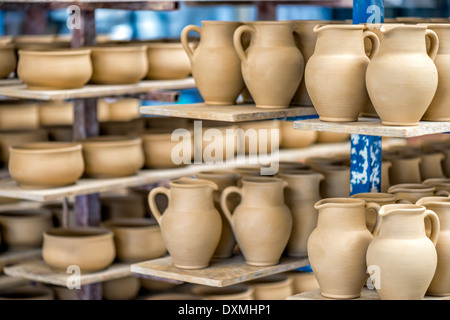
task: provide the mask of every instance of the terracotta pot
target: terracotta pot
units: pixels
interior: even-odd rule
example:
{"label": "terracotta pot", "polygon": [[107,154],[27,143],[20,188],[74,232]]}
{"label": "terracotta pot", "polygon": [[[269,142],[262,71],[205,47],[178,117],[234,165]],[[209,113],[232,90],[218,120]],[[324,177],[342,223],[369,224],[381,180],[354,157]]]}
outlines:
{"label": "terracotta pot", "polygon": [[232,286],[224,287],[212,287],[200,285],[194,285],[191,290],[192,294],[202,297],[207,300],[254,300],[254,289],[249,286],[245,284],[237,284]]}
{"label": "terracotta pot", "polygon": [[419,168],[420,168],[421,178],[423,180],[434,178],[445,178],[443,170],[442,162],[446,156],[442,153],[438,152],[428,153],[423,152],[420,156],[421,160]]}
{"label": "terracotta pot", "polygon": [[342,198],[322,199],[314,205],[319,212],[317,228],[312,232],[308,241],[308,257],[313,271],[320,286],[321,293],[324,297],[336,299],[347,299],[358,298],[367,279],[366,253],[368,247],[373,238],[371,232],[366,228],[365,213],[369,207],[379,210],[379,205],[372,203],[366,203],[363,199]]}
{"label": "terracotta pot", "polygon": [[19,50],[19,58],[17,70],[18,77],[26,84],[28,89],[35,90],[48,90],[71,89],[81,88],[88,82],[92,75],[92,66],[90,58],[91,51],[87,49],[60,49],[58,50],[35,51],[31,50]]}
{"label": "terracotta pot", "polygon": [[[198,89],[204,100],[206,105],[230,105],[235,104],[238,97],[244,88],[244,81],[241,74],[241,63],[233,45],[233,35],[237,27],[241,25],[241,22],[225,21],[202,21],[202,27],[194,25],[188,25],[182,30],[181,37],[181,41],[184,49],[187,54],[191,64],[192,74]],[[190,31],[194,31],[200,34],[200,41],[198,47],[193,51],[190,46],[187,35]]]}
{"label": "terracotta pot", "polygon": [[[148,79],[162,80],[179,79],[187,78],[191,73],[191,67],[189,59],[181,43],[172,43],[159,42],[153,43],[146,44],[147,48],[147,56],[149,65],[146,77]],[[198,42],[191,41],[189,45],[193,52],[198,46]]]}
{"label": "terracotta pot", "polygon": [[46,130],[48,133],[49,139],[50,141],[65,142],[69,142],[73,141],[73,130],[72,126],[43,126],[42,128]]}
{"label": "terracotta pot", "polygon": [[40,103],[38,107],[39,109],[39,122],[41,126],[64,125],[72,125],[74,117],[74,106],[73,102],[59,101],[50,101],[48,102]]}
{"label": "terracotta pot", "polygon": [[[239,27],[234,34],[234,44],[236,51],[242,62],[242,74],[246,85],[255,103],[257,108],[288,108],[293,97],[302,80],[305,65],[303,56],[296,46],[294,40],[293,34],[295,26],[292,21],[255,21]],[[244,51],[242,44],[242,33],[250,32],[252,36],[248,49]],[[270,68],[260,68],[268,65],[273,66]]]}
{"label": "terracotta pot", "polygon": [[18,145],[10,147],[9,172],[11,176],[22,188],[31,189],[42,189],[58,187],[74,184],[82,175],[85,167],[84,164],[81,144],[77,143],[53,142],[37,142]]}
{"label": "terracotta pot", "polygon": [[449,20],[447,20],[446,24],[428,24],[426,25],[428,29],[433,31],[437,34],[439,41],[439,50],[434,60],[436,66],[438,71],[438,85],[437,90],[433,99],[427,110],[421,120],[434,121],[450,121],[450,114],[446,107],[446,101],[449,101],[450,97],[448,90],[450,86],[450,65],[449,61],[450,49],[450,27]]}
{"label": "terracotta pot", "polygon": [[145,118],[140,118],[127,121],[109,121],[100,123],[100,135],[119,136],[132,135],[130,134],[138,135],[141,131],[145,130]]}
{"label": "terracotta pot", "polygon": [[140,289],[140,279],[134,276],[129,277],[121,278],[102,282],[102,295],[105,300],[131,300],[137,297]]}
{"label": "terracotta pot", "polygon": [[[210,181],[199,179],[182,178],[170,182],[170,189],[159,187],[152,189],[149,195],[149,205],[152,212],[160,225],[165,245],[172,259],[175,266],[182,269],[199,269],[207,267],[219,243],[221,234],[222,226],[221,218],[220,214],[214,206],[213,191],[218,189],[217,185]],[[169,198],[168,208],[161,214],[155,204],[155,196],[160,193],[164,194]]]}
{"label": "terracotta pot", "polygon": [[328,166],[322,166],[315,169],[317,171],[323,174],[325,178],[321,186],[321,192],[322,198],[345,197],[350,197],[350,178],[351,174],[349,166],[339,165],[330,165]]}
{"label": "terracotta pot", "polygon": [[141,201],[141,197],[138,195],[130,193],[125,195],[108,195],[102,194],[100,198],[101,212],[102,220],[106,220],[127,218],[144,218],[146,211],[145,207],[147,204]]}
{"label": "terracotta pot", "polygon": [[[314,31],[314,27],[317,25],[321,25],[331,23],[331,21],[317,20],[295,20],[294,22],[296,26],[294,33],[294,37],[295,43],[297,47],[301,52],[304,58],[305,64],[306,65],[313,54],[316,46],[317,35]],[[293,105],[308,106],[313,106],[312,102],[307,91],[305,81],[305,77],[303,76],[301,83],[294,96],[292,102]]]}
{"label": "terracotta pot", "polygon": [[281,143],[280,148],[305,148],[312,145],[316,142],[317,138],[317,131],[298,130],[293,128],[293,121],[280,121],[280,127]]}
{"label": "terracotta pot", "polygon": [[53,227],[51,213],[49,210],[41,209],[24,210],[9,210],[0,212],[0,221],[2,240],[10,251],[27,250],[37,248],[42,245],[43,238],[42,233]]}
{"label": "terracotta pot", "polygon": [[[155,169],[181,167],[191,163],[194,155],[194,141],[192,132],[185,130],[179,132],[175,132],[164,129],[150,129],[139,133],[143,140],[143,147],[145,159],[145,167]],[[173,135],[174,140],[171,139]]]}
{"label": "terracotta pot", "polygon": [[149,260],[161,257],[166,254],[166,250],[163,239],[161,234],[161,230],[156,221],[152,219],[145,219],[131,218],[123,219],[116,219],[108,220],[102,223],[103,227],[110,229],[114,232],[114,237],[117,259],[124,262],[135,262]]}
{"label": "terracotta pot", "polygon": [[320,192],[320,183],[325,178],[322,174],[312,171],[298,170],[296,171],[286,171],[281,173],[278,177],[287,182],[287,186],[284,191],[285,202],[292,214],[293,220],[293,225],[291,235],[286,250],[287,256],[298,257],[307,257],[307,242],[310,235],[317,225],[317,217],[318,213],[314,206],[315,203],[321,199]]}
{"label": "terracotta pot", "polygon": [[28,130],[37,129],[39,126],[39,115],[38,104],[21,101],[6,101],[0,103],[0,130]]}
{"label": "terracotta pot", "polygon": [[[413,126],[417,125],[432,101],[438,85],[438,74],[437,69],[433,61],[438,51],[439,41],[435,32],[426,29],[426,26],[393,24],[386,24],[381,27],[381,46],[379,52],[374,58],[367,69],[366,82],[371,101],[383,124],[388,125]],[[425,38],[431,39],[432,47],[428,55],[427,52]],[[392,105],[396,106],[396,111],[392,112]],[[410,108],[413,100],[415,108]],[[402,86],[397,85],[400,83],[407,84]]]}
{"label": "terracotta pot", "polygon": [[[420,205],[394,204],[381,207],[379,214],[380,218],[379,228],[374,229],[374,238],[367,250],[367,266],[378,266],[373,277],[376,290],[382,300],[422,300],[433,278],[437,264],[437,255],[435,247],[439,234],[439,219],[435,213]],[[430,241],[425,234],[424,221],[425,217],[429,217],[433,223],[433,230]]]}
{"label": "terracotta pot", "polygon": [[104,228],[86,227],[81,228],[74,228],[68,229],[56,228],[48,230],[44,233],[44,239],[42,249],[42,256],[47,265],[57,272],[66,273],[68,266],[75,265],[79,266],[82,273],[87,273],[102,270],[111,265],[115,258],[116,253],[114,243],[112,231]]}
{"label": "terracotta pot", "polygon": [[146,46],[142,45],[103,45],[101,46],[90,47],[92,64],[93,70],[90,82],[98,84],[131,84],[136,83],[143,79],[147,73],[148,67],[148,63],[146,50]]}
{"label": "terracotta pot", "polygon": [[140,117],[139,108],[141,105],[141,100],[134,98],[118,98],[116,99],[110,98],[108,99],[104,99],[108,106],[109,110],[108,115],[109,115],[108,120],[113,122],[130,121],[136,119]]}
{"label": "terracotta pot", "polygon": [[10,74],[16,70],[17,62],[16,54],[15,53],[14,46],[10,44],[1,44],[0,47],[0,78],[7,78]]}
{"label": "terracotta pot", "polygon": [[14,130],[0,131],[0,161],[5,164],[8,164],[10,154],[9,147],[34,142],[47,141],[48,139],[47,131],[40,129],[36,130]]}
{"label": "terracotta pot", "polygon": [[[242,187],[240,188],[233,186],[227,188],[222,192],[221,199],[221,206],[224,213],[231,225],[238,245],[248,265],[257,266],[268,266],[278,264],[280,258],[289,240],[291,234],[293,222],[292,214],[284,201],[284,196],[283,191],[287,184],[286,182],[277,178],[261,177],[242,178]],[[241,203],[237,206],[232,215],[227,205],[228,194],[236,193],[241,196]],[[268,229],[269,224],[272,227]]]}
{"label": "terracotta pot", "polygon": [[[371,58],[376,55],[379,47],[378,37],[372,31],[364,31],[365,26],[361,25],[333,25],[317,26],[313,29],[318,35],[317,42],[314,54],[309,60],[305,70],[305,80],[307,89],[321,121],[342,122],[357,121],[363,107],[367,104],[368,96],[365,84],[365,74]],[[365,53],[363,39],[367,37],[372,40],[373,47],[370,59]]]}
{"label": "terracotta pot", "polygon": [[54,295],[51,289],[42,286],[24,285],[9,288],[5,288],[0,291],[0,300],[54,300]]}
{"label": "terracotta pot", "polygon": [[408,183],[421,183],[422,180],[420,168],[421,158],[418,156],[386,156],[385,159],[391,162],[391,167],[389,170],[389,178],[392,185]]}
{"label": "terracotta pot", "polygon": [[350,134],[344,133],[327,132],[323,131],[318,131],[317,143],[337,143],[347,141],[350,139]]}
{"label": "terracotta pot", "polygon": [[288,273],[289,275],[293,280],[293,294],[297,294],[299,293],[311,291],[316,289],[320,289],[320,287],[315,276],[312,272],[311,272],[292,271]]}
{"label": "terracotta pot", "polygon": [[423,197],[415,204],[426,207],[425,208],[434,212],[438,216],[440,224],[440,229],[439,238],[436,244],[437,258],[437,267],[430,285],[427,290],[426,294],[434,296],[450,296],[450,252],[449,248],[450,238],[450,199],[447,197]]}
{"label": "terracotta pot", "polygon": [[277,150],[282,142],[280,132],[280,122],[275,120],[263,120],[261,121],[239,122],[237,127],[243,131],[238,130],[237,134],[238,140],[238,154],[242,154],[242,145],[245,151],[245,154],[257,154],[261,155],[265,153],[269,154],[273,150]]}
{"label": "terracotta pot", "polygon": [[285,300],[289,297],[293,295],[293,279],[286,274],[277,274],[268,276],[249,281],[246,283],[253,288],[254,292],[254,300]]}
{"label": "terracotta pot", "polygon": [[136,174],[144,166],[144,155],[142,145],[142,139],[138,137],[116,136],[101,136],[97,137],[93,137],[82,140],[84,160],[85,162],[85,173],[88,177],[103,178],[122,177]]}
{"label": "terracotta pot", "polygon": [[[221,215],[222,221],[222,229],[220,241],[214,253],[213,258],[227,258],[232,256],[236,243],[231,226],[225,216],[220,206],[220,197],[223,190],[230,186],[236,186],[241,176],[238,174],[231,171],[224,171],[217,170],[213,171],[205,171],[196,173],[197,178],[211,181],[217,185],[218,189],[213,192],[214,204]],[[233,198],[229,197],[227,206],[233,210],[234,210],[241,200],[237,197]]]}

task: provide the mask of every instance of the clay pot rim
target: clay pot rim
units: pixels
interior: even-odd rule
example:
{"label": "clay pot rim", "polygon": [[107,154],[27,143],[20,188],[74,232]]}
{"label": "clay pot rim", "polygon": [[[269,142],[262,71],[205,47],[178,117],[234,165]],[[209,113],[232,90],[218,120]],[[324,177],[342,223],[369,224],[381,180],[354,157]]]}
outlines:
{"label": "clay pot rim", "polygon": [[450,29],[450,21],[449,19],[449,23],[440,22],[438,23],[429,22],[431,23],[421,23],[417,25],[423,25],[427,26],[428,29]]}
{"label": "clay pot rim", "polygon": [[243,23],[244,22],[236,21],[231,21],[213,20],[203,20],[201,21],[202,25],[205,24],[212,24],[221,25],[219,24],[231,25],[235,24],[238,25],[242,25]]}
{"label": "clay pot rim", "polygon": [[365,200],[357,198],[353,198],[349,197],[348,198],[342,197],[337,197],[335,198],[327,198],[317,201],[314,206],[315,209],[323,208],[328,206],[329,205],[333,205],[333,207],[358,207],[365,206],[366,202]]}
{"label": "clay pot rim", "polygon": [[426,25],[414,24],[394,23],[390,24],[383,24],[380,29],[380,32],[383,34],[388,34],[394,30],[399,29],[404,29],[421,30],[425,30],[427,29]]}
{"label": "clay pot rim", "polygon": [[159,230],[159,225],[156,219],[146,218],[113,218],[111,219],[105,220],[102,224],[105,228],[112,229],[128,230],[157,229]]}
{"label": "clay pot rim", "polygon": [[43,208],[38,208],[34,209],[20,209],[0,211],[0,220],[7,220],[14,221],[26,219],[37,219],[37,220],[41,219],[45,219],[49,218],[52,214],[52,213],[49,209]]}
{"label": "clay pot rim", "polygon": [[369,201],[365,200],[367,201],[365,202],[373,202],[373,200],[378,200],[395,201],[396,199],[395,195],[394,194],[379,192],[368,192],[364,193],[360,193],[352,195],[351,198],[360,199],[366,200],[365,199],[366,198],[371,200]]}
{"label": "clay pot rim", "polygon": [[48,57],[59,56],[80,56],[84,55],[88,56],[91,54],[91,50],[87,49],[71,49],[59,48],[55,48],[53,49],[20,49],[18,52],[19,55],[38,56]]}
{"label": "clay pot rim", "polygon": [[145,53],[147,49],[146,45],[142,44],[142,45],[135,44],[131,45],[131,44],[127,45],[127,44],[122,45],[112,44],[98,44],[100,45],[93,46],[83,47],[91,51],[92,54],[99,53],[120,53],[137,52],[141,52]]}
{"label": "clay pot rim", "polygon": [[78,151],[82,151],[82,147],[81,143],[71,142],[44,141],[46,142],[35,142],[16,145],[10,147],[10,153],[33,154],[51,154],[69,152]]}
{"label": "clay pot rim", "polygon": [[387,192],[389,193],[394,192],[405,192],[409,193],[422,192],[431,192],[435,191],[435,187],[430,185],[420,184],[407,183],[403,184],[400,184],[394,185],[390,187],[389,188]]}
{"label": "clay pot rim", "polygon": [[[147,50],[154,49],[169,49],[184,50],[181,42],[153,42],[151,43],[146,43],[145,46],[147,46]],[[189,45],[193,45],[194,46],[199,44],[199,41],[197,40],[195,41],[188,41]]]}
{"label": "clay pot rim", "polygon": [[56,241],[67,241],[71,242],[76,241],[90,241],[100,239],[113,238],[113,231],[109,229],[105,228],[97,227],[78,227],[67,229],[59,227],[61,228],[52,228],[47,230],[43,233],[44,237],[48,239],[52,239]]}
{"label": "clay pot rim", "polygon": [[[0,291],[0,298],[3,299],[9,300],[9,299],[13,300],[20,299],[27,300],[32,299],[49,296],[53,297],[53,291],[49,288],[45,287],[41,287],[30,285],[22,285],[15,287],[5,288]],[[27,298],[19,298],[13,295],[27,295]]]}
{"label": "clay pot rim", "polygon": [[81,140],[80,141],[83,147],[91,147],[95,148],[100,147],[116,147],[125,146],[138,145],[142,144],[142,138],[135,136],[113,135],[105,135],[101,136],[91,137]]}
{"label": "clay pot rim", "polygon": [[296,23],[292,20],[256,20],[254,21],[249,21],[244,23],[248,24],[267,25],[285,25],[294,24]]}
{"label": "clay pot rim", "polygon": [[313,32],[318,33],[325,30],[347,30],[345,29],[354,30],[359,30],[363,31],[367,27],[365,25],[357,24],[329,24],[321,25],[319,24],[314,27]]}
{"label": "clay pot rim", "polygon": [[422,180],[422,184],[434,186],[437,185],[443,186],[441,185],[446,185],[450,184],[450,178],[430,178],[423,181]]}
{"label": "clay pot rim", "polygon": [[[379,211],[379,216],[382,217],[389,215],[396,214],[411,214],[411,212],[416,213],[420,213],[424,212],[426,208],[425,207],[421,205],[411,204],[388,204],[382,206]],[[407,211],[399,211],[401,210],[409,210]],[[391,208],[394,212],[390,211]]]}
{"label": "clay pot rim", "polygon": [[424,206],[425,208],[428,204],[429,205],[440,207],[450,207],[450,197],[440,196],[432,196],[430,197],[424,197],[420,199],[416,202],[416,205]]}
{"label": "clay pot rim", "polygon": [[195,179],[184,177],[178,179],[170,181],[169,184],[171,187],[182,188],[189,188],[187,189],[195,188],[203,186],[208,186],[212,188],[214,189],[212,190],[218,190],[218,188],[217,184],[209,180],[203,179]]}

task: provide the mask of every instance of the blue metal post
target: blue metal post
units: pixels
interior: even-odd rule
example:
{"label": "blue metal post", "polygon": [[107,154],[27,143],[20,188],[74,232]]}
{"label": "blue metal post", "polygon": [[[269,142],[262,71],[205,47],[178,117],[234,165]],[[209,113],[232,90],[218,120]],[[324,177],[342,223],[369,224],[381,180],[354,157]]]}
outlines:
{"label": "blue metal post", "polygon": [[[377,191],[381,192],[381,185],[382,141],[381,137],[375,136],[360,135],[352,134],[351,139],[351,195],[358,193]],[[368,23],[384,23],[384,0],[353,0],[353,24]]]}

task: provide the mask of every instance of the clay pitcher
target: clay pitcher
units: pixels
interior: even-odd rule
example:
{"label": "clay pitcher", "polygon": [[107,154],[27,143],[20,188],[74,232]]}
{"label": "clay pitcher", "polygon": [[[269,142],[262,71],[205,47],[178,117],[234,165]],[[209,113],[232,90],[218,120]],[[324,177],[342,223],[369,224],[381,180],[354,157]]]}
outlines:
{"label": "clay pitcher", "polygon": [[[370,275],[381,300],[422,300],[433,278],[437,264],[437,255],[435,247],[438,239],[440,226],[438,216],[432,211],[418,205],[398,204],[384,205],[379,212],[379,223],[374,232],[374,238],[367,249],[367,266],[375,271]],[[432,222],[431,240],[425,235],[424,220],[427,216]]]}
{"label": "clay pitcher", "polygon": [[[212,171],[203,171],[196,174],[197,178],[212,181],[218,186],[218,190],[213,191],[214,205],[221,215],[222,221],[222,229],[220,241],[214,253],[213,258],[227,258],[232,256],[234,247],[235,247],[236,243],[230,224],[224,215],[220,206],[220,196],[224,189],[230,186],[236,186],[241,177],[239,174],[229,171],[221,170],[216,170]],[[228,205],[232,211],[239,203],[239,197],[232,198],[230,195]]]}
{"label": "clay pitcher", "polygon": [[[284,189],[288,183],[280,179],[268,177],[249,177],[242,180],[242,188],[232,186],[227,188],[222,192],[221,199],[221,206],[224,213],[231,225],[238,245],[248,265],[257,266],[269,266],[278,264],[280,258],[289,240],[291,234],[293,221],[291,212],[284,202]],[[232,214],[227,206],[227,202],[228,196],[233,193],[238,193],[241,197],[241,201]]]}
{"label": "clay pitcher", "polygon": [[439,239],[436,244],[437,258],[437,267],[432,281],[427,290],[427,295],[438,296],[450,296],[450,198],[446,197],[426,197],[419,200],[416,204],[426,207],[426,209],[430,210],[436,213],[439,219],[440,227]]}
{"label": "clay pitcher", "polygon": [[427,179],[422,182],[422,184],[429,185],[433,186],[435,189],[435,194],[438,196],[446,196],[446,197],[450,196],[450,179],[448,178],[430,178],[432,179]]}
{"label": "clay pitcher", "polygon": [[[218,189],[217,185],[210,181],[206,180],[186,178],[183,178],[169,182],[171,188],[159,187],[152,189],[149,195],[149,205],[152,212],[160,226],[165,245],[176,267],[184,269],[199,269],[207,267],[216,249],[220,239],[222,228],[222,224],[220,214],[214,206],[213,191]],[[155,202],[155,196],[160,193],[165,194],[168,199],[168,206],[162,215],[158,209]]]}
{"label": "clay pitcher", "polygon": [[331,198],[321,200],[314,205],[319,212],[317,227],[311,234],[308,241],[308,255],[311,266],[319,284],[323,297],[338,299],[350,299],[359,297],[367,278],[366,269],[366,250],[373,238],[372,233],[366,228],[365,213],[369,207],[379,211],[379,205],[372,203],[366,203],[363,199],[341,198]]}
{"label": "clay pitcher", "polygon": [[286,250],[287,255],[293,257],[307,257],[307,241],[312,231],[316,228],[318,212],[314,207],[314,204],[321,199],[320,192],[320,184],[324,177],[322,174],[309,170],[287,170],[278,176],[288,183],[285,189],[285,201],[291,212],[293,217],[293,225],[292,232]]}
{"label": "clay pitcher", "polygon": [[[387,125],[416,126],[427,110],[435,95],[438,83],[438,74],[437,69],[433,61],[438,51],[439,45],[439,40],[435,32],[426,29],[427,26],[396,24],[385,24],[380,29],[381,46],[379,51],[368,66],[366,76],[367,88],[370,98],[377,113],[381,119],[382,124]],[[427,51],[425,38],[430,38],[431,48],[429,54]],[[395,112],[393,112],[393,106],[395,106]]]}
{"label": "clay pitcher", "polygon": [[385,159],[391,163],[391,167],[389,171],[389,177],[391,185],[394,185],[408,183],[421,183],[423,179],[421,178],[420,164],[423,160],[418,156],[404,156],[394,155],[392,156],[386,156]]}
{"label": "clay pitcher", "polygon": [[448,101],[450,101],[450,40],[450,20],[445,24],[427,24],[428,29],[434,31],[437,35],[439,39],[439,50],[434,61],[438,71],[438,85],[436,93],[429,107],[421,120],[436,121],[450,121],[450,112],[448,109]]}
{"label": "clay pitcher", "polygon": [[322,198],[346,197],[350,197],[350,181],[351,171],[349,166],[341,165],[334,165],[324,166],[326,165],[316,168],[315,170],[323,174],[325,178],[321,186],[321,192]]}
{"label": "clay pitcher", "polygon": [[[304,59],[301,53],[295,45],[293,32],[295,26],[293,22],[289,21],[255,21],[239,27],[234,34],[234,44],[236,51],[242,62],[242,72],[245,83],[255,103],[257,108],[288,108],[293,97],[303,77],[304,67]],[[244,51],[241,38],[244,32],[251,32],[251,41],[249,47]]]}
{"label": "clay pitcher", "polygon": [[[360,114],[369,99],[365,83],[366,70],[371,58],[377,54],[379,43],[378,37],[372,31],[364,31],[365,25],[343,25],[334,24],[330,25],[317,26],[313,29],[318,35],[315,52],[306,65],[305,74],[306,87],[321,121],[344,122],[357,121]],[[372,42],[372,53],[369,58],[365,52],[364,40],[367,36]]]}
{"label": "clay pitcher", "polygon": [[421,161],[420,165],[421,179],[424,180],[434,178],[445,178],[443,170],[442,162],[446,156],[442,153],[438,152],[424,152],[420,155]]}
{"label": "clay pitcher", "polygon": [[[191,64],[192,74],[198,89],[204,100],[206,105],[233,105],[244,88],[244,83],[241,72],[241,62],[234,49],[233,42],[233,34],[236,29],[242,23],[227,21],[202,21],[202,27],[194,25],[188,25],[182,30],[181,37],[182,45],[188,56]],[[189,45],[188,36],[189,31],[194,31],[200,34],[200,43],[194,51]]]}
{"label": "clay pitcher", "polygon": [[399,184],[391,186],[388,190],[388,193],[394,194],[396,198],[396,201],[401,201],[405,204],[415,204],[420,198],[434,196],[435,190],[434,186],[423,184]]}

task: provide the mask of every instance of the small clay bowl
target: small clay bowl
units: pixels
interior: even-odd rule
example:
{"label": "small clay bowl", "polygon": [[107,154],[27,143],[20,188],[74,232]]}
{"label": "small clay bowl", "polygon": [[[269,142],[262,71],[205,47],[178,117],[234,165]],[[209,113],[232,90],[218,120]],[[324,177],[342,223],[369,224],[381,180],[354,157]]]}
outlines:
{"label": "small clay bowl", "polygon": [[93,272],[105,269],[112,264],[116,256],[116,252],[113,237],[113,232],[107,228],[84,227],[82,228],[73,228],[69,229],[57,228],[50,229],[44,233],[44,239],[42,249],[42,257],[49,267],[58,272],[66,273],[69,266],[74,265],[78,266],[82,272]]}
{"label": "small clay bowl", "polygon": [[22,188],[31,189],[42,189],[66,186],[74,184],[82,175],[84,170],[84,164],[81,144],[69,142],[37,142],[18,145],[10,147],[9,172],[12,178],[15,179]]}

